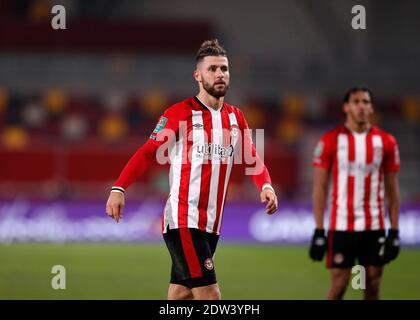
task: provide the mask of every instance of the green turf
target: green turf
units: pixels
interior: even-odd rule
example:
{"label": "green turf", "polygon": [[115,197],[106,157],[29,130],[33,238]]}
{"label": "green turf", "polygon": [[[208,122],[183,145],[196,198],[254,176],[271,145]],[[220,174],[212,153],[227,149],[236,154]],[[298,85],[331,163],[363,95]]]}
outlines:
{"label": "green turf", "polygon": [[[165,299],[170,269],[170,259],[164,244],[14,244],[8,245],[0,244],[0,299]],[[220,243],[216,254],[215,263],[223,299],[324,299],[328,287],[329,276],[323,264],[309,261],[306,247],[259,246],[231,245]],[[382,287],[382,299],[420,299],[420,249],[405,249],[396,261],[386,267]],[[51,269],[53,265],[63,265],[66,269],[66,290],[52,290],[51,285]],[[348,288],[345,299],[361,299],[361,291]]]}

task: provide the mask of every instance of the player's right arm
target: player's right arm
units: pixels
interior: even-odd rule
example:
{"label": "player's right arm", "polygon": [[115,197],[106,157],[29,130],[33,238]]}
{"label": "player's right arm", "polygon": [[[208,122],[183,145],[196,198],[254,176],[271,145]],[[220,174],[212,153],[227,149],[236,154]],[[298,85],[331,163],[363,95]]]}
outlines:
{"label": "player's right arm", "polygon": [[146,171],[149,166],[155,159],[156,151],[159,146],[158,144],[154,143],[149,139],[143,146],[138,149],[125,166],[116,182],[112,188],[106,204],[106,214],[118,222],[122,217],[125,201],[124,193],[126,189]]}
{"label": "player's right arm", "polygon": [[147,142],[135,152],[123,169],[119,177],[111,189],[106,206],[106,214],[118,222],[122,216],[125,203],[125,199],[124,194],[126,189],[143,174],[156,159],[157,153],[161,154],[162,150],[158,149],[164,144],[169,146],[175,140],[178,133],[182,114],[178,108],[173,106],[167,109],[161,117],[160,117],[156,127]]}
{"label": "player's right arm", "polygon": [[312,163],[314,167],[313,183],[312,188],[312,204],[315,223],[315,228],[311,242],[309,254],[312,260],[318,261],[322,260],[326,250],[326,239],[324,225],[324,214],[326,206],[328,190],[329,173],[332,165],[332,153],[330,149],[330,142],[327,136],[323,136],[318,143],[314,151],[313,159]]}
{"label": "player's right arm", "polygon": [[315,222],[316,229],[324,229],[324,214],[326,206],[328,187],[329,172],[325,169],[320,167],[315,167],[314,169],[312,193],[312,204]]}

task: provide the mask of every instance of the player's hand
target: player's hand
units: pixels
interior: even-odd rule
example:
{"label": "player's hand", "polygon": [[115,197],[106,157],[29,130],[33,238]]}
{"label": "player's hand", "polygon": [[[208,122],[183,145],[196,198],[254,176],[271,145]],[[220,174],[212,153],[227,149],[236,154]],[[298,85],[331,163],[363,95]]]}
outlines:
{"label": "player's hand", "polygon": [[276,212],[278,207],[278,202],[277,197],[271,188],[265,188],[260,192],[261,203],[267,203],[266,208],[266,213],[271,215],[272,214]]}
{"label": "player's hand", "polygon": [[311,242],[309,253],[311,259],[315,261],[322,261],[323,258],[327,248],[327,240],[326,238],[324,229],[315,229],[314,232]]}
{"label": "player's hand", "polygon": [[113,218],[118,223],[121,218],[122,218],[125,201],[124,194],[119,192],[110,192],[110,193],[106,206],[106,211],[107,215]]}
{"label": "player's hand", "polygon": [[399,233],[398,229],[389,229],[388,234],[386,238],[384,252],[383,259],[385,263],[388,263],[393,260],[396,259],[399,254],[400,248],[400,244]]}

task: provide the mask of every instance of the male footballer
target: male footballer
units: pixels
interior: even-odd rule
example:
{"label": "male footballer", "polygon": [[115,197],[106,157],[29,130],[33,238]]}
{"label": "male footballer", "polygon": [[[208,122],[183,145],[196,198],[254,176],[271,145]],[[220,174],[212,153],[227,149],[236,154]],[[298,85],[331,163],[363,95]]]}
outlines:
{"label": "male footballer", "polygon": [[[106,213],[118,222],[123,213],[125,190],[145,172],[153,161],[160,162],[166,155],[170,155],[170,192],[162,218],[162,230],[164,239],[172,259],[171,276],[167,299],[222,299],[217,281],[213,259],[220,233],[224,206],[231,171],[234,164],[242,163],[244,169],[253,169],[252,178],[260,193],[261,202],[266,203],[266,213],[271,214],[277,210],[277,200],[267,168],[257,154],[249,133],[249,128],[241,110],[223,101],[228,90],[230,78],[228,60],[225,49],[215,40],[204,41],[196,54],[196,69],[193,75],[199,86],[199,91],[197,95],[175,104],[164,111],[149,139],[132,157],[124,168],[111,190],[106,207]],[[253,164],[246,160],[250,158],[254,159]]]}
{"label": "male footballer", "polygon": [[[369,89],[362,87],[354,87],[347,92],[344,99],[343,109],[346,115],[346,122],[323,135],[315,148],[313,160],[314,171],[313,190],[313,209],[316,226],[310,248],[310,257],[316,261],[321,261],[326,251],[326,263],[331,275],[331,286],[327,295],[327,299],[342,299],[351,276],[351,268],[357,264],[364,266],[366,279],[364,294],[364,299],[379,299],[380,285],[384,265],[397,257],[400,248],[398,224],[399,212],[399,195],[398,174],[400,163],[397,142],[393,136],[370,123],[370,117],[373,112],[372,94]],[[324,212],[327,202],[327,194],[330,185],[329,221],[328,236],[324,230]],[[385,234],[385,200],[387,200],[390,229]]]}

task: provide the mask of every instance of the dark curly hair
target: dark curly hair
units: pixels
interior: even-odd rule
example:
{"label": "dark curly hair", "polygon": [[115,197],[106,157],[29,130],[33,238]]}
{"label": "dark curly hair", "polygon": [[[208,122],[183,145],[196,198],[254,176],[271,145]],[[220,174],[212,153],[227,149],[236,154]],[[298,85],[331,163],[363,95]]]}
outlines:
{"label": "dark curly hair", "polygon": [[219,44],[218,39],[210,39],[212,40],[207,40],[202,43],[196,55],[196,62],[198,63],[202,61],[206,56],[225,56],[227,55],[225,49]]}
{"label": "dark curly hair", "polygon": [[349,102],[350,98],[350,97],[353,93],[360,92],[358,91],[366,92],[369,94],[371,102],[373,102],[373,96],[371,91],[369,88],[362,86],[356,86],[351,88],[345,93],[343,101],[345,103]]}

